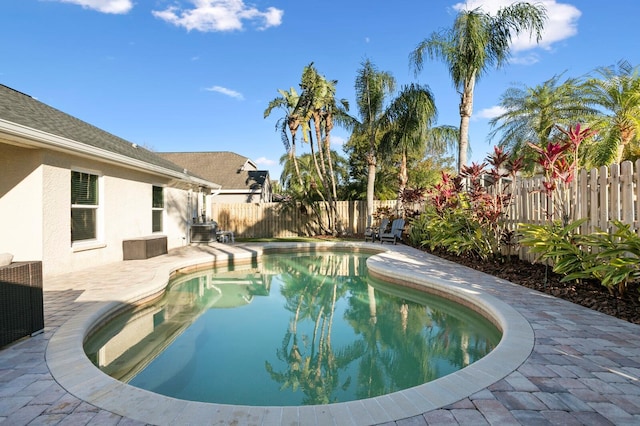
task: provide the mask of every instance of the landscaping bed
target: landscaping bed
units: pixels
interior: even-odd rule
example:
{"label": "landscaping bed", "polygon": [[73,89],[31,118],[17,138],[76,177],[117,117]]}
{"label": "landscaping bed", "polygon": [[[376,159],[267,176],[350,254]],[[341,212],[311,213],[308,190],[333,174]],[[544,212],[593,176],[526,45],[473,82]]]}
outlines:
{"label": "landscaping bed", "polygon": [[640,289],[637,284],[630,286],[624,295],[612,294],[597,281],[585,281],[579,284],[572,282],[561,282],[561,276],[552,272],[550,268],[546,268],[544,264],[532,264],[514,257],[507,262],[483,261],[469,257],[461,257],[443,252],[432,252],[425,250],[430,253],[440,257],[506,280],[525,287],[549,294],[632,323],[640,324]]}

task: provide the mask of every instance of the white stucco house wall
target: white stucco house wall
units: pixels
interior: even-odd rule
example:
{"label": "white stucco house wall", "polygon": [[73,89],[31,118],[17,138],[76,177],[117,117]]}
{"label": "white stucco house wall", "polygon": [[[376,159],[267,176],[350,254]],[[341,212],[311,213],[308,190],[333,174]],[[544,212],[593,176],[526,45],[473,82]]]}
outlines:
{"label": "white stucco house wall", "polygon": [[43,275],[63,273],[123,260],[123,240],[154,235],[166,236],[169,250],[188,243],[190,222],[210,205],[211,192],[220,189],[220,185],[195,175],[152,152],[53,108],[27,95],[0,84],[0,253],[12,253],[15,261],[43,261]]}

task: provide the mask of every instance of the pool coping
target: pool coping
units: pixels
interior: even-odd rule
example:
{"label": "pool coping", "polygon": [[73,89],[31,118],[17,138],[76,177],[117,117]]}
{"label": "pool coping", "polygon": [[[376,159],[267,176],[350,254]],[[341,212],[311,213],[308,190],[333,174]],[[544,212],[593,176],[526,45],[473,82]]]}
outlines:
{"label": "pool coping", "polygon": [[[203,254],[160,264],[148,284],[111,295],[107,300],[85,309],[62,325],[51,338],[46,351],[46,360],[53,378],[66,390],[78,398],[98,407],[135,420],[158,425],[173,424],[178,418],[181,423],[199,423],[211,421],[268,424],[282,424],[297,423],[302,419],[315,419],[315,423],[360,424],[377,424],[415,416],[456,402],[486,388],[515,371],[530,355],[534,345],[534,333],[530,324],[517,310],[482,289],[492,283],[469,283],[457,277],[455,266],[444,261],[430,258],[407,246],[386,246],[369,243],[329,243],[268,243],[260,245],[250,245],[251,250],[214,256]],[[401,285],[424,289],[452,298],[485,314],[502,330],[503,336],[497,347],[487,356],[456,372],[422,385],[374,398],[333,404],[295,407],[283,406],[256,407],[186,401],[157,394],[122,383],[103,373],[90,362],[83,350],[83,343],[87,335],[95,325],[126,305],[153,297],[163,291],[174,271],[198,265],[204,267],[212,266],[218,262],[246,262],[257,258],[266,252],[288,250],[325,250],[329,248],[361,250],[377,253],[368,259],[367,265],[371,273]]]}

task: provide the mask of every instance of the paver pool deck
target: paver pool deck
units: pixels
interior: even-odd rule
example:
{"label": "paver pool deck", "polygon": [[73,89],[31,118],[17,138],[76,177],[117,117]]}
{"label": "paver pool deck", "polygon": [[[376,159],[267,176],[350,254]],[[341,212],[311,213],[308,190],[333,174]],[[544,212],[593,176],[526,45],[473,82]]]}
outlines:
{"label": "paver pool deck", "polygon": [[[368,400],[311,407],[247,407],[189,402],[161,396],[117,382],[94,368],[82,353],[81,344],[87,329],[104,314],[120,304],[150,296],[165,284],[171,271],[194,262],[232,262],[261,253],[268,246],[257,244],[215,244],[208,246],[191,246],[173,250],[169,254],[146,260],[125,261],[70,274],[45,277],[45,332],[22,340],[0,350],[0,421],[1,425],[52,424],[76,425],[194,424],[279,425],[367,425],[371,424],[402,425],[546,425],[640,425],[640,326],[534,291],[401,245],[384,245],[385,252],[368,263],[370,270],[388,274],[405,282],[418,282],[426,276],[435,289],[450,286],[456,299],[475,303],[505,329],[502,343],[487,357],[454,374],[415,388]],[[347,247],[380,249],[380,244],[348,242]]]}

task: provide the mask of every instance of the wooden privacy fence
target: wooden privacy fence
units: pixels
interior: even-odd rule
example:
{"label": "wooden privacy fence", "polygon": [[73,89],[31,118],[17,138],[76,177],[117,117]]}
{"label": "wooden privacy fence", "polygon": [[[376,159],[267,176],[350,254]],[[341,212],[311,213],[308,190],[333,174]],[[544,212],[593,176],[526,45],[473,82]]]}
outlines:
{"label": "wooden privacy fence", "polygon": [[543,177],[516,180],[513,190],[513,202],[507,215],[510,228],[515,229],[518,223],[548,224],[551,213],[554,219],[562,219],[562,211],[569,212],[568,221],[584,218],[588,219],[580,229],[580,233],[589,233],[599,230],[611,230],[611,220],[617,220],[630,225],[636,232],[640,232],[639,214],[640,210],[640,159],[634,164],[630,161],[592,169],[588,171],[584,169],[580,171],[565,193],[567,198],[558,196],[550,197],[543,191]]}
{"label": "wooden privacy fence", "polygon": [[[255,238],[277,238],[319,235],[323,233],[314,212],[300,205],[294,206],[283,203],[263,203],[257,204],[237,203],[235,204],[212,204],[212,217],[218,224],[219,228],[233,231],[236,237]],[[366,201],[339,201],[337,205],[338,229],[342,229],[347,235],[363,234],[366,226]],[[374,213],[378,207],[395,207],[396,201],[375,201],[374,206]],[[326,222],[328,203],[317,203]]]}
{"label": "wooden privacy fence", "polygon": [[[543,192],[543,177],[517,179],[512,188],[507,187],[507,191],[512,191],[513,201],[508,211],[507,218],[510,229],[516,230],[518,223],[542,224],[548,222],[550,212],[556,212],[555,218],[562,218],[557,214],[563,202],[569,204],[571,215],[568,220],[584,218],[588,219],[579,231],[583,233],[590,233],[598,229],[605,230],[611,229],[611,220],[618,220],[630,225],[635,232],[640,233],[640,159],[634,163],[628,161],[606,167],[595,168],[589,171],[581,170],[566,193],[567,197],[564,201],[555,196],[553,200]],[[311,211],[300,207],[287,209],[283,203],[270,203],[254,204],[243,203],[239,204],[212,204],[212,216],[221,229],[233,231],[237,237],[285,237],[308,236],[322,234],[316,215]],[[337,203],[337,210],[340,221],[339,229],[343,229],[346,234],[362,234],[366,226],[366,201],[342,201]],[[381,207],[395,208],[396,201],[375,201],[374,212]],[[328,204],[318,203],[325,218]]]}

